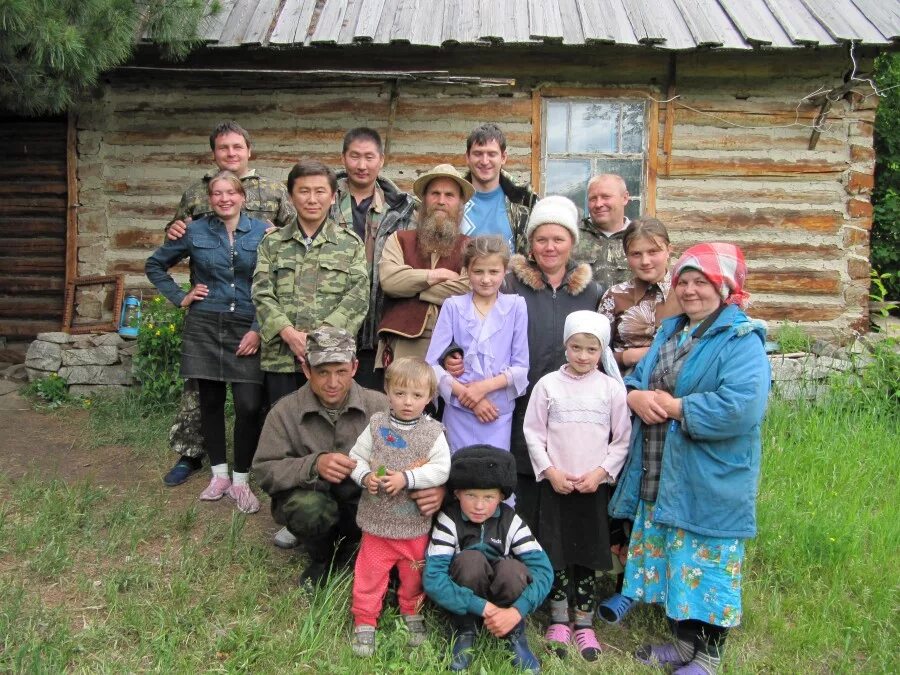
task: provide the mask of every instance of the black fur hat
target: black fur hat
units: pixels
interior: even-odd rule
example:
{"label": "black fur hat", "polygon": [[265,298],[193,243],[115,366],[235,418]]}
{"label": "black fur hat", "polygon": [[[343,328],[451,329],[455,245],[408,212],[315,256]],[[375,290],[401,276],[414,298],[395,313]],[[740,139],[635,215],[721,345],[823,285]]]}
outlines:
{"label": "black fur hat", "polygon": [[516,462],[511,453],[489,445],[472,445],[461,449],[452,456],[448,485],[450,490],[471,488],[476,489],[486,489],[497,488],[502,492],[505,498],[509,498],[516,486]]}

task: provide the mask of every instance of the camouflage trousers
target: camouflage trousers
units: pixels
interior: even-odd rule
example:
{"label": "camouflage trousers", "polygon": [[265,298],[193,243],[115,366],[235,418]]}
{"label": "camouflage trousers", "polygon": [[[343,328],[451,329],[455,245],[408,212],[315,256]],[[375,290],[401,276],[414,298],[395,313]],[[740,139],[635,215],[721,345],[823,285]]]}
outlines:
{"label": "camouflage trousers", "polygon": [[177,454],[193,458],[203,458],[205,452],[201,430],[199,392],[196,380],[188,379],[185,383],[181,399],[180,407],[169,433],[169,446]]}
{"label": "camouflage trousers", "polygon": [[331,485],[325,490],[295,488],[271,495],[271,509],[274,521],[283,525],[298,538],[312,559],[329,559],[338,540],[342,538],[354,543],[359,541],[361,533],[356,523],[356,515],[361,489],[348,477],[341,484]]}

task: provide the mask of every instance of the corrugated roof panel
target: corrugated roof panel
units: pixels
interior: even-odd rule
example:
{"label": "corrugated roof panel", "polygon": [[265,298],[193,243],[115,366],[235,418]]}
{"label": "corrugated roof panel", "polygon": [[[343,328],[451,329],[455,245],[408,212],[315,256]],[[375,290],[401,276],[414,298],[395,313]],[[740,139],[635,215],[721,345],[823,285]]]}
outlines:
{"label": "corrugated roof panel", "polygon": [[763,0],[718,0],[721,5],[729,15],[737,29],[747,42],[774,47],[790,47],[794,44]]}
{"label": "corrugated roof panel", "polygon": [[560,8],[560,15],[563,33],[563,40],[564,44],[576,45],[585,43],[584,34],[580,18],[580,11],[576,0],[558,0]]}
{"label": "corrugated roof panel", "polygon": [[616,43],[616,37],[613,27],[614,23],[609,16],[609,12],[603,10],[609,8],[602,8],[603,3],[593,0],[575,0],[584,38],[586,42],[596,41],[608,43]]}
{"label": "corrugated roof panel", "polygon": [[303,44],[306,39],[311,19],[315,9],[315,3],[307,0],[286,0],[281,12],[278,17],[269,42],[275,44]]}
{"label": "corrugated roof panel", "polygon": [[[200,34],[201,38],[205,41],[210,41],[214,42],[219,40],[221,36],[229,16],[237,0],[218,0],[219,10],[213,17],[209,15],[204,19],[205,25],[201,25]],[[217,0],[208,0],[207,7],[207,13]]]}
{"label": "corrugated roof panel", "polygon": [[699,48],[748,49],[756,47],[787,48],[809,45],[828,45],[850,40],[879,45],[900,38],[900,0],[317,0],[219,0],[220,12],[204,20],[199,31],[204,40],[218,46],[266,44],[269,31],[271,44],[335,44],[404,42],[416,45],[471,44],[535,44],[547,40],[572,45],[596,42],[651,45],[663,49],[681,50]]}
{"label": "corrugated roof panel", "polygon": [[319,17],[314,31],[310,39],[311,44],[322,43],[337,43],[339,39],[345,13],[350,0],[326,0],[325,4]]}
{"label": "corrugated roof panel", "polygon": [[264,44],[266,40],[274,18],[280,4],[280,0],[259,0],[243,38],[243,44]]}
{"label": "corrugated roof panel", "polygon": [[385,0],[363,0],[359,12],[354,30],[353,40],[358,41],[370,42],[375,39],[379,23],[381,18]]}
{"label": "corrugated roof panel", "polygon": [[675,0],[676,5],[681,13],[697,46],[724,46],[725,38],[722,33],[721,24],[714,24],[715,17],[723,13],[715,0]]}
{"label": "corrugated roof panel", "polygon": [[541,40],[550,40],[559,42],[563,41],[563,32],[562,21],[558,2],[546,2],[542,0],[528,0],[529,34],[532,39]]}
{"label": "corrugated roof panel", "polygon": [[244,43],[244,39],[247,29],[260,0],[238,0],[231,12],[219,38],[218,42],[218,46],[228,47],[229,46],[239,46]]}
{"label": "corrugated roof panel", "polygon": [[802,3],[798,0],[765,0],[768,7],[794,44],[803,45],[831,45],[835,44],[834,40]]}
{"label": "corrugated roof panel", "polygon": [[858,9],[874,23],[882,35],[886,38],[894,40],[900,39],[900,2],[891,2],[891,0],[852,0]]}
{"label": "corrugated roof panel", "polygon": [[868,19],[860,13],[858,8],[849,0],[802,0],[813,15],[835,40],[849,41],[854,40],[861,40],[865,42],[884,40],[883,36]]}

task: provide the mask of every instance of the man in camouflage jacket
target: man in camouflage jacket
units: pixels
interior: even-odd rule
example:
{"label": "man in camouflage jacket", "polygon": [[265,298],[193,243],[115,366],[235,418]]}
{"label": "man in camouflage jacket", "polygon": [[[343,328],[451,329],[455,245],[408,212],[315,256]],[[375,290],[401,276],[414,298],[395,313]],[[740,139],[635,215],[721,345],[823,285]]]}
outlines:
{"label": "man in camouflage jacket", "polygon": [[[283,183],[260,176],[247,166],[252,152],[249,133],[234,121],[225,121],[218,124],[210,134],[210,145],[217,171],[226,170],[234,172],[240,179],[246,193],[246,199],[243,209],[249,216],[270,222],[281,228],[296,219],[296,213]],[[164,482],[170,486],[179,485],[202,466],[202,459],[205,453],[200,427],[199,398],[196,382],[187,379],[178,413],[169,434],[170,448],[180,456],[174,467],[164,476]],[[184,235],[191,221],[212,214],[207,190],[208,182],[216,172],[211,172],[189,187],[183,194],[174,217],[166,226],[169,239],[177,239]]]}
{"label": "man in camouflage jacket", "polygon": [[261,368],[266,373],[271,404],[276,401],[268,381],[287,378],[269,378],[270,374],[293,377],[301,371],[301,360],[305,354],[306,333],[323,325],[346,329],[356,335],[368,309],[369,289],[364,243],[352,230],[339,226],[329,215],[336,188],[336,178],[331,169],[316,161],[300,161],[288,176],[289,189],[299,217],[287,227],[268,233],[258,248],[252,292],[262,339]]}
{"label": "man in camouflage jacket", "polygon": [[604,288],[610,288],[615,285],[630,280],[632,276],[623,245],[624,232],[630,221],[624,214],[625,208],[630,198],[624,181],[620,176],[613,174],[604,174],[593,177],[588,184],[588,217],[584,218],[579,226],[579,239],[571,257],[576,263],[587,263],[592,267],[594,279]]}
{"label": "man in camouflage jacket", "polygon": [[336,200],[331,212],[336,223],[355,232],[364,240],[370,283],[369,308],[357,338],[357,356],[359,363],[356,379],[361,385],[381,391],[383,387],[383,369],[375,369],[375,360],[378,338],[376,330],[383,313],[384,297],[380,282],[378,265],[386,242],[391,233],[416,228],[417,200],[411,195],[402,191],[389,179],[379,176],[384,162],[382,139],[376,130],[364,126],[348,130],[344,138],[342,150],[343,171],[338,173]]}

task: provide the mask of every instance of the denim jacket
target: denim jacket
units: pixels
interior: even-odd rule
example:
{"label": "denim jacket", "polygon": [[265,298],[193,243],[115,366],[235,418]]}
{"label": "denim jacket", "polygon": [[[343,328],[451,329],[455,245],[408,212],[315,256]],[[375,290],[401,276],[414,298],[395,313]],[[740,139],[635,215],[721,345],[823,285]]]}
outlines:
{"label": "denim jacket", "polygon": [[[683,419],[679,422],[673,419],[665,440],[659,489],[653,519],[662,524],[713,537],[748,538],[756,534],[755,508],[761,461],[761,424],[767,403],[770,384],[770,366],[764,350],[765,330],[761,322],[751,320],[736,306],[728,305],[689,353],[676,381],[674,396],[682,399]],[[619,484],[610,502],[609,511],[613,517],[633,519],[637,511],[643,467],[643,422],[635,415],[628,458],[619,478]],[[650,375],[658,361],[660,346],[678,329],[682,314],[663,322],[649,351],[625,380],[626,387],[648,391]]]}
{"label": "denim jacket", "polygon": [[[168,273],[168,269],[189,256],[193,283],[206,284],[210,292],[207,297],[191,304],[192,309],[211,312],[233,312],[255,317],[255,308],[251,299],[251,282],[257,259],[257,248],[269,224],[242,213],[234,235],[233,255],[225,226],[217,216],[208,216],[192,222],[186,234],[178,240],[168,240],[149,257],[145,265],[145,272],[148,278],[169,301],[178,307],[186,294]],[[254,331],[258,329],[254,320]]]}

